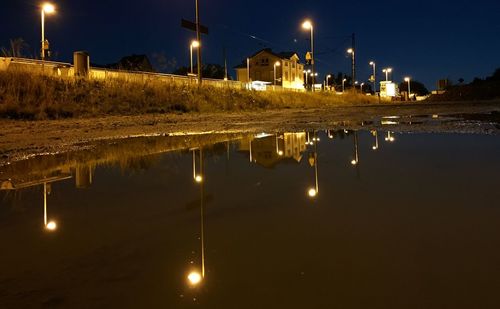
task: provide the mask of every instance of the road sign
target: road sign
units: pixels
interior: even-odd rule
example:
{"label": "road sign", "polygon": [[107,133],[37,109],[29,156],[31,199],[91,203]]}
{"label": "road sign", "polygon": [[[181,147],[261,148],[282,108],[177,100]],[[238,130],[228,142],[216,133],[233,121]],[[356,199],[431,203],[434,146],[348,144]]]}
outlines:
{"label": "road sign", "polygon": [[[194,31],[196,31],[196,23],[183,19],[181,19],[181,27]],[[205,25],[200,25],[200,31],[203,35],[204,34],[208,35],[209,33],[208,27],[204,26]]]}

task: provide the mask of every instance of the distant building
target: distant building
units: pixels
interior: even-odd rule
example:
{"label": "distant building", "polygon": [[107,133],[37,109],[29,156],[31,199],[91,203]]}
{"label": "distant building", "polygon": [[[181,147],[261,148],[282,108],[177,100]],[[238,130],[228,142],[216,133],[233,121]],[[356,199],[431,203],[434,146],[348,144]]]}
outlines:
{"label": "distant building", "polygon": [[[245,60],[239,65],[235,67],[237,74],[237,80],[245,83],[255,81],[268,82],[266,83],[274,84],[274,71],[275,65],[278,61],[280,65],[276,67],[276,84],[286,89],[291,89],[304,90],[304,65],[300,63],[300,59],[297,53],[293,52],[288,52],[274,53],[271,49],[267,48],[260,51],[249,57],[249,63]],[[250,68],[250,74],[248,74],[248,64]],[[248,79],[250,76],[250,81]]]}

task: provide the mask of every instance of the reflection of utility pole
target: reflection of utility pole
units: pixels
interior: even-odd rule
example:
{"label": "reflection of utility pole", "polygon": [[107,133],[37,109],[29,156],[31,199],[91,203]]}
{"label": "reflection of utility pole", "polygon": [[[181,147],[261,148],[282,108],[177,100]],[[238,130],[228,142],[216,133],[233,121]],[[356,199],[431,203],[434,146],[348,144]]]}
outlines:
{"label": "reflection of utility pole", "polygon": [[372,130],[372,134],[375,138],[375,144],[372,148],[373,150],[377,150],[379,148],[378,137],[378,131],[374,130],[373,132]]}

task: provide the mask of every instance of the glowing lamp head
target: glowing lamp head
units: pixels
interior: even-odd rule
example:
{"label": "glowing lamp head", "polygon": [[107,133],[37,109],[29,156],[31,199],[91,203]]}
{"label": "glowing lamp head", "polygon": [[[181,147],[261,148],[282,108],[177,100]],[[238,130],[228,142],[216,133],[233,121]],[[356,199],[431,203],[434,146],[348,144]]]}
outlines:
{"label": "glowing lamp head", "polygon": [[197,175],[195,176],[195,180],[198,184],[199,183],[203,182],[203,177],[201,175]]}
{"label": "glowing lamp head", "polygon": [[387,72],[391,73],[393,69],[392,68],[388,68],[387,71]]}
{"label": "glowing lamp head", "polygon": [[410,77],[405,77],[404,80],[405,82],[409,82],[410,81]]}
{"label": "glowing lamp head", "polygon": [[372,66],[376,63],[372,61],[368,64],[371,65],[372,65]]}
{"label": "glowing lamp head", "polygon": [[390,137],[389,140],[390,142],[394,142],[395,140],[395,138],[394,137]]}
{"label": "glowing lamp head", "polygon": [[330,75],[325,76],[328,78],[329,78],[333,77]]}
{"label": "glowing lamp head", "polygon": [[199,41],[195,40],[193,40],[191,44],[192,47],[194,48],[198,48],[200,45]]}
{"label": "glowing lamp head", "polygon": [[302,24],[302,28],[308,30],[309,30],[313,28],[312,22],[308,20],[307,20]]}
{"label": "glowing lamp head", "polygon": [[312,198],[316,197],[318,193],[316,189],[312,188],[310,190],[309,188],[308,195],[308,196]]}
{"label": "glowing lamp head", "polygon": [[47,14],[51,14],[55,13],[55,6],[53,4],[49,3],[44,3],[42,6],[42,8],[43,12]]}
{"label": "glowing lamp head", "polygon": [[344,78],[343,81],[344,82],[346,82],[348,80]]}
{"label": "glowing lamp head", "polygon": [[377,146],[373,146],[372,148],[373,150],[377,150],[379,148]]}
{"label": "glowing lamp head", "polygon": [[283,151],[279,150],[281,151],[278,151],[278,155],[281,156],[283,156],[284,152],[283,154]]}
{"label": "glowing lamp head", "polygon": [[351,54],[355,51],[351,48],[349,48],[347,51],[347,53]]}
{"label": "glowing lamp head", "polygon": [[57,224],[53,221],[51,221],[47,223],[46,228],[47,230],[51,231],[55,231],[57,228]]}
{"label": "glowing lamp head", "polygon": [[202,276],[197,272],[190,272],[187,278],[190,284],[194,286],[194,285],[198,285],[202,280]]}
{"label": "glowing lamp head", "polygon": [[275,62],[275,66],[277,66],[277,67],[281,65],[280,61],[276,61],[278,62]]}

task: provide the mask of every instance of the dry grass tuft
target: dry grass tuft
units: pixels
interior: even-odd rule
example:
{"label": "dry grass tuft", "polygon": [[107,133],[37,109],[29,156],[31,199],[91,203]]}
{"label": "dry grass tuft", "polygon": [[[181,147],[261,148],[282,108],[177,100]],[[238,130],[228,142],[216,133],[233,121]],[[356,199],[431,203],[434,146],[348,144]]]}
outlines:
{"label": "dry grass tuft", "polygon": [[208,86],[199,87],[172,82],[167,83],[158,81],[149,82],[145,84],[129,82],[118,80],[100,81],[65,79],[19,71],[0,72],[0,118],[37,120],[38,119],[55,119],[75,117],[91,117],[109,115],[130,115],[150,113],[243,111],[291,108],[306,108],[345,105],[377,103],[375,99],[360,94],[352,93],[340,96],[333,93],[258,92],[225,88],[219,88]]}

